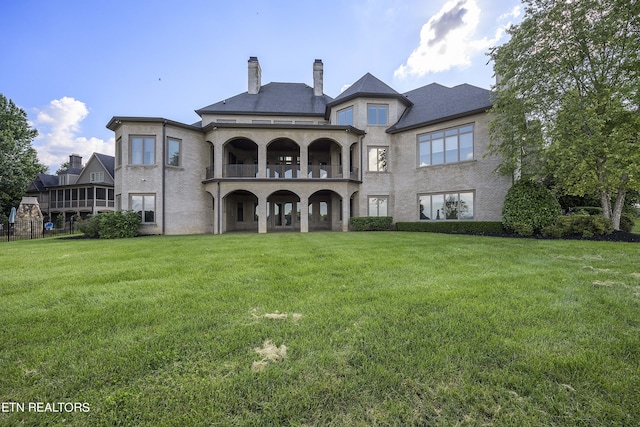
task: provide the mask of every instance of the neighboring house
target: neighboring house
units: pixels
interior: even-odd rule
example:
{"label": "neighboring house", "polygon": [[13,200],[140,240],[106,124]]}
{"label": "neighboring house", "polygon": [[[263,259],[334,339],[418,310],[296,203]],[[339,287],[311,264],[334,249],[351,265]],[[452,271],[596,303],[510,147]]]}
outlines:
{"label": "neighboring house", "polygon": [[27,194],[37,197],[41,211],[49,221],[57,221],[60,217],[66,222],[73,216],[77,217],[107,211],[114,211],[114,157],[109,155],[94,153],[83,168],[82,163],[82,157],[75,154],[70,155],[69,160],[70,167],[56,175],[38,174],[28,187]]}
{"label": "neighboring house", "polygon": [[248,91],[197,110],[202,121],[191,125],[155,117],[113,117],[106,126],[116,134],[115,182],[116,208],[137,210],[143,218],[143,234],[222,233],[236,231],[270,232],[280,230],[348,230],[350,216],[392,216],[395,221],[499,221],[505,196],[512,180],[492,173],[499,163],[496,157],[484,157],[489,143],[487,110],[491,107],[490,91],[465,84],[449,88],[434,83],[402,94],[368,73],[334,99],[323,93],[323,62],[317,59],[313,65],[313,87],[300,83],[261,83],[261,69],[256,57],[248,60]]}

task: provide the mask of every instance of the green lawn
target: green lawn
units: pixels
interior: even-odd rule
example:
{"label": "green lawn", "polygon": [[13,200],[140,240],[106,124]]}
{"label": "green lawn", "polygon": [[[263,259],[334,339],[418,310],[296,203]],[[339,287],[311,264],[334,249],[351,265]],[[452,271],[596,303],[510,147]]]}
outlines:
{"label": "green lawn", "polygon": [[[635,426],[640,424],[640,244],[545,240],[383,232],[150,237],[121,240],[71,240],[51,239],[0,243],[0,425],[147,426],[247,425],[342,426],[398,425]],[[40,412],[28,409],[41,401]],[[82,410],[68,412],[76,402]]]}

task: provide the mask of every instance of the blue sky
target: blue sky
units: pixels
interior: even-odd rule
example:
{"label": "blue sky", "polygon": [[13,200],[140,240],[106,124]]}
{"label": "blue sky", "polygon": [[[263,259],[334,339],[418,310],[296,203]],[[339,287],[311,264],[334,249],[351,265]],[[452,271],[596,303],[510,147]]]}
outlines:
{"label": "blue sky", "polygon": [[34,144],[40,159],[53,173],[73,152],[82,155],[85,161],[95,152],[114,155],[113,133],[104,127],[113,116],[153,116],[192,124],[199,119],[194,110],[247,91],[247,61],[250,56],[258,56],[262,70],[262,82],[298,82],[312,85],[312,64],[316,58],[324,62],[324,93],[335,98],[347,86],[369,72],[402,93],[433,82],[449,86],[466,83],[489,89],[493,82],[493,73],[486,54],[489,48],[507,41],[505,29],[522,18],[523,9],[517,0],[353,0],[300,1],[126,0],[96,1],[58,0],[0,1],[0,92],[26,111],[32,124],[40,133]]}

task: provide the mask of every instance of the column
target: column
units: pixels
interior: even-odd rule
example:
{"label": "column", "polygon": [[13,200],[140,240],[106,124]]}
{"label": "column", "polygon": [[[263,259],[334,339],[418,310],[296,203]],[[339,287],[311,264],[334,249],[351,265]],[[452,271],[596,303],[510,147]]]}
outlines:
{"label": "column", "polygon": [[264,178],[268,176],[266,171],[267,167],[267,146],[261,143],[258,143],[258,178]]}
{"label": "column", "polygon": [[258,216],[259,214],[258,223],[258,232],[263,234],[267,232],[267,221],[268,203],[266,197],[259,197],[258,202]]}
{"label": "column", "polygon": [[300,228],[301,232],[305,233],[309,231],[309,213],[308,215],[309,208],[308,201],[308,197],[304,196],[300,196],[300,213],[301,211],[300,220],[301,221]]}

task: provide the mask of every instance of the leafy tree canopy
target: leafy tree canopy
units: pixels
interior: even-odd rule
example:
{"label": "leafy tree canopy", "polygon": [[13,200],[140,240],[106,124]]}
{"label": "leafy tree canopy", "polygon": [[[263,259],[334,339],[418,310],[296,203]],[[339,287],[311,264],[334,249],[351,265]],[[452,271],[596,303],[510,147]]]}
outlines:
{"label": "leafy tree canopy", "polygon": [[0,217],[8,216],[12,207],[17,207],[29,184],[38,173],[42,173],[48,168],[39,162],[36,151],[32,146],[32,141],[37,135],[37,130],[31,128],[28,122],[26,113],[14,104],[13,101],[0,94]]}
{"label": "leafy tree canopy", "polygon": [[640,0],[525,0],[525,17],[520,24],[510,29],[511,41],[490,51],[499,79],[490,127],[492,141],[491,152],[504,158],[498,171],[505,174],[550,175],[561,194],[582,196],[595,193],[601,202],[605,216],[612,219],[617,230],[626,192],[640,190]]}

